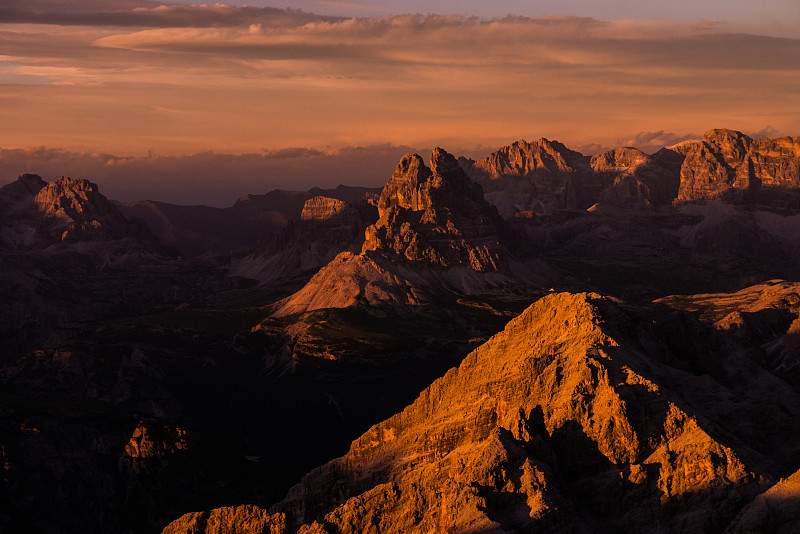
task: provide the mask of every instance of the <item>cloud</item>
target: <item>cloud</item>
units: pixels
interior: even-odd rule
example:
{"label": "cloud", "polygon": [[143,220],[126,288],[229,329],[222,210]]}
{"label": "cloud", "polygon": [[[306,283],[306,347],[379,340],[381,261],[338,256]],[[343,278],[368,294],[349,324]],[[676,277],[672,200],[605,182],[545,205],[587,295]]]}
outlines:
{"label": "cloud", "polygon": [[777,129],[769,125],[768,125],[760,130],[752,131],[748,131],[744,133],[754,139],[763,138],[772,138],[779,137],[782,133]]}
{"label": "cloud", "polygon": [[[152,148],[165,155],[206,151],[239,153],[298,146],[337,147],[386,143],[417,146],[499,146],[517,138],[552,137],[572,146],[603,148],[632,143],[648,149],[682,136],[668,132],[701,132],[720,125],[753,132],[770,123],[778,131],[795,134],[793,118],[799,116],[800,40],[726,32],[727,25],[628,20],[606,21],[582,17],[508,17],[490,20],[460,16],[412,15],[342,19],[273,8],[160,4],[143,1],[68,3],[37,0],[1,12],[14,11],[17,23],[0,24],[4,56],[0,58],[0,122],[15,126],[0,130],[0,145],[21,148],[43,144],[77,151],[141,154]],[[634,132],[659,134],[648,140]],[[64,5],[83,6],[65,14]]]}
{"label": "cloud", "polygon": [[252,24],[244,26],[155,28],[104,36],[92,42],[94,47],[175,54],[175,59],[214,56],[242,60],[260,60],[266,62],[290,62],[288,70],[299,76],[311,73],[356,77],[384,71],[388,65],[396,76],[409,76],[411,71],[428,68],[540,69],[549,71],[581,68],[589,75],[605,68],[620,74],[686,75],[691,72],[786,70],[788,64],[800,62],[800,41],[796,40],[714,32],[712,26],[700,28],[682,24],[624,21],[610,22],[574,17],[523,18],[515,17],[486,21],[474,17],[423,15],[402,15],[391,17],[310,22],[296,26],[265,27]]}
{"label": "cloud", "polygon": [[675,145],[684,141],[702,138],[702,134],[677,134],[670,132],[666,132],[663,130],[652,132],[640,132],[633,137],[621,140],[617,144],[620,146],[628,146],[637,148],[647,153],[654,153],[662,148]]}
{"label": "cloud", "polygon": [[196,5],[173,4],[143,0],[95,0],[76,2],[65,2],[61,0],[27,0],[16,5],[0,7],[0,21],[7,23],[45,24],[79,26],[160,27],[199,27],[236,26],[255,24],[266,26],[287,27],[300,25],[315,21],[332,21],[340,18],[311,14],[299,10],[249,6],[237,7],[220,3]]}

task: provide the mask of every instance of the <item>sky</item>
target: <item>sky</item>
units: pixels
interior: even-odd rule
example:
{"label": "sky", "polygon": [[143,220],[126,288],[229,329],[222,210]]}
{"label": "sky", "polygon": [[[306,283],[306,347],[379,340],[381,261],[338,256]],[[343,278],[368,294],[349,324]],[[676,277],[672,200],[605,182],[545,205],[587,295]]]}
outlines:
{"label": "sky", "polygon": [[604,0],[520,1],[366,1],[302,0],[291,2],[253,0],[204,5],[143,0],[31,0],[11,4],[0,2],[0,184],[11,181],[22,171],[38,172],[48,181],[63,173],[97,181],[105,195],[122,200],[146,198],[182,203],[228,204],[245,194],[339,184],[382,186],[405,151],[425,152],[438,145],[453,153],[478,158],[518,139],[552,138],[589,155],[623,144],[651,152],[721,126],[769,138],[800,133],[800,3],[795,0],[638,1]]}

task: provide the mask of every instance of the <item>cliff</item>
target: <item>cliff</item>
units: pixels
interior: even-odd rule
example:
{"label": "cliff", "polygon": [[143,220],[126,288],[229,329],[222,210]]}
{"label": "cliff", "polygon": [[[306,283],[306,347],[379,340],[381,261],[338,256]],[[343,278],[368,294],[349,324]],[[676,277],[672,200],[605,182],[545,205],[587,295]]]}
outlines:
{"label": "cliff", "polygon": [[420,262],[445,268],[465,264],[477,272],[502,271],[504,267],[501,242],[502,222],[494,209],[484,200],[482,188],[470,179],[459,166],[455,158],[440,148],[435,148],[431,156],[431,168],[426,167],[419,155],[409,154],[403,157],[381,194],[378,204],[379,221],[367,228],[363,252],[375,251],[400,257],[411,262]]}

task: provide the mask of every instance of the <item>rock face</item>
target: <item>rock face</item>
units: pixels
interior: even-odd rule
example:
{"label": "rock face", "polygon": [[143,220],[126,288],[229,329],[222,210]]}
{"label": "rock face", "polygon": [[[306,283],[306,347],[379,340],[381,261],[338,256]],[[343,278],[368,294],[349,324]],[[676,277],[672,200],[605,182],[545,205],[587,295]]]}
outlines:
{"label": "rock face", "polygon": [[39,212],[54,223],[47,233],[52,237],[59,237],[63,241],[94,240],[108,240],[134,236],[136,232],[132,230],[131,226],[121,213],[106,197],[99,193],[97,185],[87,180],[61,177],[41,189],[35,196],[34,203]]}
{"label": "rock face", "polygon": [[552,141],[542,138],[531,143],[521,140],[503,148],[492,154],[475,162],[473,167],[484,172],[493,179],[497,179],[507,176],[530,176],[538,174],[546,174],[569,173],[586,166],[588,158],[577,152],[569,149],[557,141]]}
{"label": "rock face", "polygon": [[[405,411],[374,427],[353,443],[348,455],[308,474],[277,508],[294,515],[298,524],[319,520],[324,532],[361,533],[374,519],[376,533],[437,530],[514,531],[537,529],[563,532],[589,530],[586,521],[607,530],[641,529],[647,522],[686,528],[726,524],[735,512],[734,504],[756,489],[756,477],[733,450],[710,437],[696,416],[686,412],[653,379],[636,372],[644,369],[642,356],[626,347],[604,324],[618,324],[625,319],[613,305],[595,295],[557,295],[543,298],[420,395]],[[667,502],[674,511],[669,519],[661,511]]]}
{"label": "rock face", "polygon": [[678,170],[681,158],[668,149],[664,149],[651,156],[633,148],[618,148],[611,151],[592,157],[591,166],[595,174],[601,176],[600,183],[611,182],[599,195],[599,202],[615,206],[630,208],[650,208],[670,203],[677,195],[679,185]]}
{"label": "rock face", "polygon": [[487,200],[497,207],[500,213],[505,217],[510,217],[520,211],[535,211],[541,213],[549,213],[564,205],[564,191],[568,178],[578,172],[585,171],[589,165],[589,158],[567,148],[561,143],[543,138],[531,143],[521,140],[500,149],[494,153],[477,161],[461,160],[461,164],[470,176],[484,188]]}
{"label": "rock face", "polygon": [[763,187],[800,188],[800,136],[774,139],[763,138],[754,140],[749,160],[753,163],[753,172],[760,181]]}
{"label": "rock face", "polygon": [[[372,428],[352,443],[349,453],[311,472],[270,512],[287,514],[287,532],[352,533],[435,532],[600,532],[721,532],[747,502],[796,461],[800,431],[800,398],[777,378],[754,365],[734,346],[702,345],[715,336],[707,331],[694,331],[679,322],[641,320],[600,295],[560,293],[539,300],[427,389],[406,409]],[[730,374],[733,369],[746,370],[743,375]]]}
{"label": "rock face", "polygon": [[185,429],[164,424],[155,424],[151,422],[141,421],[134,431],[129,441],[125,446],[123,460],[133,472],[141,470],[141,464],[154,460],[162,461],[168,455],[190,448],[189,437]]}
{"label": "rock face", "polygon": [[792,189],[800,188],[800,138],[762,139],[754,140],[738,131],[717,129],[706,132],[702,141],[682,146],[685,157],[681,170],[681,182],[678,200],[713,199],[729,200],[751,198],[757,194],[765,187]]}
{"label": "rock face", "polygon": [[758,497],[744,509],[725,532],[732,534],[753,534],[770,532],[787,534],[800,531],[800,470],[787,478],[781,480],[767,491]]}
{"label": "rock face", "polygon": [[340,200],[321,196],[317,196],[306,201],[301,212],[301,220],[305,221],[310,220],[324,221],[330,219],[344,211],[348,208],[348,204]]}
{"label": "rock face", "polygon": [[461,160],[461,164],[472,177],[484,187],[487,200],[494,204],[505,218],[509,218],[520,212],[531,212],[548,215],[562,208],[584,209],[598,202],[626,208],[648,208],[671,203],[677,194],[681,156],[669,151],[650,156],[634,148],[620,147],[589,158],[567,148],[559,142],[541,139],[533,143],[518,141],[478,161]]}
{"label": "rock face", "polygon": [[42,248],[61,242],[66,243],[108,241],[128,239],[135,239],[152,244],[156,242],[144,225],[126,220],[116,206],[98,191],[97,185],[87,180],[62,177],[48,184],[34,174],[22,174],[17,181],[0,189],[0,204],[3,208],[0,224],[3,228],[0,241],[7,247],[19,249]]}
{"label": "rock face", "polygon": [[10,203],[14,201],[18,201],[35,195],[48,184],[39,175],[28,173],[21,173],[16,181],[0,188],[0,199],[6,203]]}
{"label": "rock face", "polygon": [[648,160],[648,156],[638,149],[626,147],[620,147],[595,156],[591,157],[591,168],[596,172],[625,172],[634,169],[643,164]]}
{"label": "rock face", "polygon": [[183,533],[204,534],[256,533],[261,534],[281,534],[286,532],[285,516],[281,514],[270,514],[253,505],[244,505],[237,507],[215,509],[208,512],[186,514],[176,521],[172,523],[164,530],[162,534],[179,534]]}
{"label": "rock face", "polygon": [[544,139],[531,143],[519,140],[478,161],[461,159],[460,163],[470,176],[483,186],[488,201],[495,205],[504,217],[509,218],[520,212],[531,212],[548,215],[562,208],[586,209],[596,203],[626,208],[650,208],[670,204],[674,201],[711,200],[758,200],[769,203],[774,201],[763,195],[765,190],[792,191],[800,188],[800,137],[754,140],[738,131],[717,129],[707,132],[701,141],[689,141],[648,155],[635,148],[620,147],[589,158],[568,149],[560,143]]}
{"label": "rock face", "polygon": [[760,189],[760,183],[751,171],[749,160],[746,159],[752,145],[752,140],[743,134],[728,130],[711,130],[705,134],[702,141],[687,147],[686,158],[681,169],[681,183],[678,200],[715,199],[731,200],[754,194]]}
{"label": "rock face", "polygon": [[777,374],[795,387],[800,387],[800,283],[781,280],[771,280],[757,285],[748,287],[734,293],[711,293],[691,295],[673,295],[656,301],[674,308],[698,314],[701,320],[745,342],[764,347],[762,364],[769,370]]}
{"label": "rock face", "polygon": [[281,316],[313,310],[332,308],[347,308],[358,305],[366,306],[385,305],[393,307],[401,307],[417,305],[427,301],[423,288],[425,283],[420,279],[417,284],[405,277],[399,276],[365,255],[344,252],[339,254],[327,264],[301,289],[280,303],[273,315]]}
{"label": "rock face", "polygon": [[337,199],[319,196],[306,200],[299,221],[291,221],[282,232],[249,250],[247,254],[234,256],[229,266],[231,275],[254,279],[263,283],[302,277],[327,264],[343,251],[358,252],[361,248],[365,228],[376,219],[376,208],[363,201],[353,205]]}
{"label": "rock face", "polygon": [[329,307],[339,308],[360,305],[402,307],[430,302],[433,294],[469,293],[513,282],[515,274],[509,266],[517,264],[502,242],[505,225],[495,209],[484,199],[480,185],[473,183],[460,167],[454,157],[439,147],[432,152],[430,169],[417,154],[404,155],[380,196],[377,204],[379,220],[366,228],[361,254],[344,252],[324,267],[298,292],[275,305],[272,316],[280,316]]}
{"label": "rock face", "polygon": [[415,154],[408,154],[403,157],[381,194],[378,203],[379,221],[367,228],[363,252],[378,251],[385,253],[393,253],[410,262],[420,262],[445,268],[464,264],[479,272],[496,272],[504,269],[500,238],[502,222],[494,209],[484,200],[482,188],[470,179],[459,166],[455,158],[440,148],[435,148],[431,157],[431,168],[426,167],[421,157]]}

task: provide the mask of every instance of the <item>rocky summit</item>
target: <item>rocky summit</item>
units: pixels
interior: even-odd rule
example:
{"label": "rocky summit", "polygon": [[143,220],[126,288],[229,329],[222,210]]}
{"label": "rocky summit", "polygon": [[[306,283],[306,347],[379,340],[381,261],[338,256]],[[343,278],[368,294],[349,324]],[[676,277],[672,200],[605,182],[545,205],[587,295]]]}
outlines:
{"label": "rocky summit", "polygon": [[569,177],[577,173],[585,172],[589,165],[589,158],[569,149],[559,142],[542,138],[532,143],[520,140],[476,161],[460,158],[460,164],[471,177],[484,188],[487,200],[497,207],[502,216],[509,217],[517,212],[533,210],[544,213],[551,212],[563,206],[564,202],[564,188]]}
{"label": "rocky summit", "polygon": [[[787,202],[785,196],[796,191],[800,185],[800,140],[795,137],[753,139],[737,130],[715,129],[705,133],[702,139],[684,142],[649,155],[630,147],[620,147],[589,157],[568,149],[560,143],[543,139],[530,143],[521,140],[502,148],[490,155],[477,161],[461,158],[460,163],[469,175],[484,187],[487,198],[506,219],[528,211],[549,215],[562,208],[587,208],[597,203],[615,207],[650,209],[678,202],[702,200],[720,200],[775,203],[775,192],[779,191],[784,197],[777,202]],[[798,203],[791,194],[791,203]]]}
{"label": "rocky summit", "polygon": [[362,304],[403,307],[431,302],[435,294],[468,293],[508,283],[518,274],[510,268],[516,262],[502,241],[507,226],[495,209],[483,197],[482,188],[468,177],[453,156],[438,147],[432,152],[430,169],[417,154],[407,154],[401,159],[377,201],[379,220],[366,228],[360,255],[346,250],[317,272],[303,288],[275,305],[273,317],[326,308],[345,308]]}
{"label": "rocky summit", "polygon": [[130,234],[130,225],[115,206],[99,193],[97,185],[84,179],[71,179],[67,177],[61,177],[41,189],[34,198],[34,203],[39,212],[55,223],[49,231],[51,236],[56,237],[58,232],[63,231],[60,235],[61,241],[73,241],[81,239],[108,239],[126,237]]}
{"label": "rocky summit", "polygon": [[681,183],[678,198],[682,200],[707,199],[730,199],[752,197],[758,194],[762,188],[776,188],[795,189],[800,187],[800,138],[764,139],[754,140],[740,132],[717,129],[706,132],[702,141],[680,147],[686,158],[681,168]]}
{"label": "rocky summit", "polygon": [[21,174],[18,180],[0,189],[0,205],[4,205],[5,216],[0,223],[6,229],[3,233],[5,245],[14,248],[46,247],[58,242],[69,243],[119,240],[128,238],[152,242],[152,236],[144,225],[126,219],[115,205],[100,193],[96,184],[84,179],[72,179],[68,177],[61,177],[50,183],[43,182],[39,175]]}
{"label": "rocky summit", "polygon": [[441,148],[434,148],[431,157],[431,167],[427,168],[419,155],[409,153],[403,157],[392,176],[384,188],[378,201],[379,221],[367,228],[363,252],[376,251],[386,254],[393,254],[412,262],[420,262],[445,268],[458,265],[466,265],[479,272],[504,270],[501,240],[502,222],[497,213],[484,198],[481,186],[473,182],[459,166],[456,159]]}

